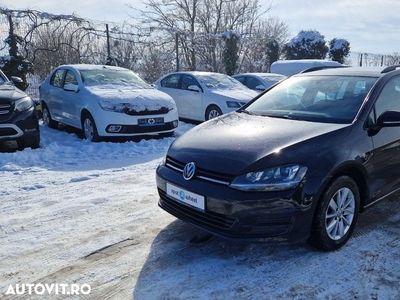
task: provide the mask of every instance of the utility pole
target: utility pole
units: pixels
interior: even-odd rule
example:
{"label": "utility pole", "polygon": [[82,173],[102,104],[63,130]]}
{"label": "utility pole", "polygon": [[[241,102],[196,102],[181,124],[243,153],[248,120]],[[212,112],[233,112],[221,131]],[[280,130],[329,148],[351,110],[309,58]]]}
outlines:
{"label": "utility pole", "polygon": [[176,56],[176,71],[178,72],[180,68],[179,63],[179,34],[177,31],[175,34],[175,40]]}
{"label": "utility pole", "polygon": [[109,33],[109,28],[107,23],[106,25],[106,29],[107,45],[107,57],[106,64],[108,65],[112,65],[112,62],[110,50],[110,46]]}

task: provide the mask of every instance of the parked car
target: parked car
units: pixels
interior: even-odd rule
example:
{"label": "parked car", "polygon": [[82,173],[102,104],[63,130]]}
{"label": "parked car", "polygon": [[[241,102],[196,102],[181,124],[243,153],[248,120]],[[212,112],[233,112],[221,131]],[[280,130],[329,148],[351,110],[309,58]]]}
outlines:
{"label": "parked car", "polygon": [[295,60],[279,60],[272,63],[270,68],[271,72],[287,76],[291,76],[301,72],[308,69],[320,67],[340,67],[345,66],[340,63],[336,61],[332,61],[323,59],[299,59]]}
{"label": "parked car", "polygon": [[251,102],[234,112],[203,123],[185,133],[174,141],[156,172],[157,186],[160,198],[159,206],[173,215],[217,235],[240,239],[289,242],[307,241],[315,247],[325,251],[336,250],[346,243],[354,230],[359,212],[399,190],[400,186],[400,73],[398,65],[385,68],[367,68],[353,67],[328,69],[295,75],[279,83]]}
{"label": "parked car", "polygon": [[231,76],[249,88],[258,92],[261,92],[265,90],[278,82],[287,78],[288,77],[280,74],[272,73],[240,73],[242,74],[238,74]]}
{"label": "parked car", "polygon": [[257,95],[255,92],[245,87],[241,83],[229,76],[224,74],[208,72],[198,72],[176,72],[168,74],[162,77],[155,82],[158,89],[170,95],[175,101],[177,105],[180,118],[198,121],[204,121],[232,111],[239,108]]}
{"label": "parked car", "polygon": [[43,118],[43,122],[52,128],[56,128],[61,123],[83,130],[87,140],[96,141],[109,137],[131,137],[141,135],[155,135],[172,136],[178,124],[178,113],[175,103],[171,97],[148,84],[135,73],[122,67],[83,64],[63,65],[55,68],[39,87]]}
{"label": "parked car", "polygon": [[34,101],[24,92],[16,87],[14,83],[22,80],[18,77],[11,77],[11,82],[2,71],[0,71],[0,141],[16,141],[19,149],[23,149],[29,147],[34,149],[40,147],[40,133],[37,113]]}

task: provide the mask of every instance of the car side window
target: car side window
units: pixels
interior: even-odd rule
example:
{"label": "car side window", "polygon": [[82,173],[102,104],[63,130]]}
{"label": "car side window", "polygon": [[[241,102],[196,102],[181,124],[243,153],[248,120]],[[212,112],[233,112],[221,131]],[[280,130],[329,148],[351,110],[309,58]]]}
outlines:
{"label": "car side window", "polygon": [[245,80],[246,79],[242,76],[236,76],[238,77],[234,77],[234,78],[243,84],[244,84]]}
{"label": "car side window", "polygon": [[389,110],[394,111],[400,111],[400,77],[395,77],[388,82],[383,88],[375,103],[375,111],[377,119],[382,113]]}
{"label": "car side window", "polygon": [[188,90],[188,87],[192,85],[199,86],[197,87],[201,88],[199,83],[198,82],[193,76],[187,75],[183,75],[181,85],[181,89],[186,90]]}
{"label": "car side window", "polygon": [[263,85],[260,81],[255,78],[251,77],[250,76],[247,80],[247,84],[246,84],[248,88],[255,90],[257,86],[262,85]]}
{"label": "car side window", "polygon": [[180,78],[180,75],[178,74],[173,74],[161,80],[161,86],[164,87],[169,88],[173,88],[178,89],[179,82]]}
{"label": "car side window", "polygon": [[64,87],[63,86],[63,82],[65,71],[66,70],[61,69],[60,70],[56,70],[53,74],[50,80],[50,84],[53,86],[60,88]]}
{"label": "car side window", "polygon": [[64,85],[67,84],[79,85],[78,84],[77,80],[74,74],[71,70],[67,70],[67,72],[65,76],[65,80]]}

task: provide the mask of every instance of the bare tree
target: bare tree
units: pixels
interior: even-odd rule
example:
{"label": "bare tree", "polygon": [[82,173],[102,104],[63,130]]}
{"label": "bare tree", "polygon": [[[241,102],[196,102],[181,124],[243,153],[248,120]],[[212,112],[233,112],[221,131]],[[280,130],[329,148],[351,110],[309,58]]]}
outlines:
{"label": "bare tree", "polygon": [[261,19],[250,27],[249,31],[243,39],[243,44],[241,52],[241,62],[239,66],[239,72],[245,71],[250,72],[268,72],[271,63],[268,52],[271,42],[276,43],[281,52],[288,35],[288,26],[277,18]]}
{"label": "bare tree", "polygon": [[[154,31],[158,31],[158,43],[163,43],[165,49],[169,48],[176,53],[179,57],[176,61],[181,63],[182,69],[195,70],[205,70],[219,72],[223,72],[225,68],[223,62],[223,56],[225,47],[224,34],[229,31],[235,31],[240,35],[244,34],[248,37],[251,37],[252,28],[262,14],[270,9],[260,12],[260,6],[257,0],[148,0],[145,4],[148,9],[140,11],[143,18],[140,22],[144,26],[146,26]],[[245,48],[241,42],[238,52],[239,56]]]}
{"label": "bare tree", "polygon": [[386,61],[387,65],[393,65],[400,64],[400,53],[396,52],[392,53],[394,54],[388,55],[387,54]]}

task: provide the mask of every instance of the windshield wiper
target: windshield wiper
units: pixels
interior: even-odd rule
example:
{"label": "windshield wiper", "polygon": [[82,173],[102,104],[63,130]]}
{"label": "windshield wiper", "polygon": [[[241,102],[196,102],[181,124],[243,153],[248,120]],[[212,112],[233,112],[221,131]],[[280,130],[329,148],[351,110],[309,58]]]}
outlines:
{"label": "windshield wiper", "polygon": [[245,113],[249,115],[258,115],[254,113],[245,109],[240,109],[239,112],[241,112]]}

